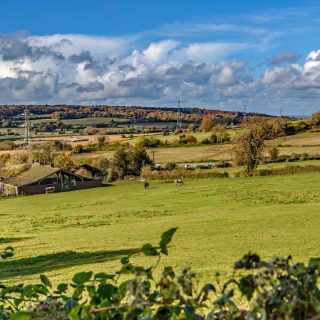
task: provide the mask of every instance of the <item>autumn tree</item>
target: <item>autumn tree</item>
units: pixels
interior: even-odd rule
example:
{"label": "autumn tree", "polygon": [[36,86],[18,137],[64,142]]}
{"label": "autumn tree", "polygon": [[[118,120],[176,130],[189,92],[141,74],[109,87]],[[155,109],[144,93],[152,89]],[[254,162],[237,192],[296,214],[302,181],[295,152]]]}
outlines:
{"label": "autumn tree", "polygon": [[203,117],[200,127],[202,131],[209,132],[212,130],[213,126],[213,121],[211,116],[209,115],[207,115]]}
{"label": "autumn tree", "polygon": [[258,165],[263,153],[264,147],[264,141],[266,133],[259,125],[250,126],[236,136],[234,146],[234,151],[233,149],[235,163],[238,165],[244,165],[246,171],[248,175],[251,175],[253,171]]}
{"label": "autumn tree", "polygon": [[65,153],[58,154],[54,159],[54,166],[61,169],[72,172],[76,171],[78,166],[76,162],[72,157],[72,153],[70,152],[63,152]]}
{"label": "autumn tree", "polygon": [[313,114],[309,121],[310,121],[311,126],[316,127],[320,125],[320,112],[317,112]]}
{"label": "autumn tree", "polygon": [[32,145],[30,149],[30,157],[32,162],[37,162],[44,165],[49,163],[53,160],[53,156],[51,152],[51,145],[48,143],[45,144],[33,145]]}
{"label": "autumn tree", "polygon": [[230,136],[226,130],[225,129],[225,128],[220,125],[216,125],[218,126],[214,127],[213,132],[210,137],[210,140],[212,144],[218,143],[222,143],[229,142],[230,140]]}
{"label": "autumn tree", "polygon": [[269,152],[270,159],[275,162],[277,161],[279,154],[279,149],[275,147],[274,147],[270,149]]}
{"label": "autumn tree", "polygon": [[98,139],[98,148],[101,149],[103,148],[106,143],[106,138],[103,136],[99,136]]}

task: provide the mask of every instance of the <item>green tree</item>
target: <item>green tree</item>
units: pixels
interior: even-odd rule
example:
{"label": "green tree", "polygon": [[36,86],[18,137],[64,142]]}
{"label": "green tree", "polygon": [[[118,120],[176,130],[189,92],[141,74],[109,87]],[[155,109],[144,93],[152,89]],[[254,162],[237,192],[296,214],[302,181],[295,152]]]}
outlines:
{"label": "green tree", "polygon": [[127,175],[129,164],[129,159],[128,154],[125,147],[123,146],[122,146],[116,150],[111,161],[113,170],[116,172],[119,178],[119,179],[123,179],[125,175],[126,173]]}
{"label": "green tree", "polygon": [[73,152],[77,154],[83,153],[84,151],[84,149],[82,145],[80,144],[76,145],[73,147]]}
{"label": "green tree", "polygon": [[145,148],[140,147],[136,147],[131,150],[127,151],[129,152],[129,167],[131,172],[130,173],[134,175],[140,175],[142,167],[146,165],[151,165],[152,161],[147,153]]}
{"label": "green tree", "polygon": [[145,148],[139,146],[133,147],[129,146],[125,147],[126,146],[121,146],[115,153],[113,157],[111,162],[113,171],[115,171],[120,179],[123,179],[125,175],[140,175],[142,167],[146,165],[152,164],[152,161],[148,155]]}

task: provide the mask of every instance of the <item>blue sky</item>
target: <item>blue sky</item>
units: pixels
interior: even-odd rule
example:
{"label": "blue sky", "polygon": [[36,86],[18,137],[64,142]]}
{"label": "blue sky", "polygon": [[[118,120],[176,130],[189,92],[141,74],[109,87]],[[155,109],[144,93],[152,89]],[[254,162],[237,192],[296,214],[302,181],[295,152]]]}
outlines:
{"label": "blue sky", "polygon": [[276,1],[226,0],[222,1],[204,0],[163,0],[159,1],[131,0],[54,0],[0,0],[0,103],[71,103],[82,104],[101,103],[154,106],[170,106],[179,98],[184,99],[188,105],[240,111],[245,103],[249,110],[277,114],[281,108],[288,114],[308,114],[318,110],[320,103],[320,39],[317,34],[320,27],[320,4],[316,1]]}

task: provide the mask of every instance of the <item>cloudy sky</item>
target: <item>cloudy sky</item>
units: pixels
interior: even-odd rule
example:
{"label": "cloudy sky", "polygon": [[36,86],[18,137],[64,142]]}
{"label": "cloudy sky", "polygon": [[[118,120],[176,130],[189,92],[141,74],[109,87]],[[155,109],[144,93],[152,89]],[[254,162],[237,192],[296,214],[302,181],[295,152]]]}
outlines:
{"label": "cloudy sky", "polygon": [[232,110],[242,110],[246,104],[247,110],[278,114],[281,107],[283,113],[294,115],[310,114],[320,109],[320,5],[318,1],[279,0],[275,1],[231,0],[217,1],[207,0],[18,0],[0,0],[0,103],[35,103],[106,104],[157,106],[174,106],[178,99],[185,100],[184,105]]}

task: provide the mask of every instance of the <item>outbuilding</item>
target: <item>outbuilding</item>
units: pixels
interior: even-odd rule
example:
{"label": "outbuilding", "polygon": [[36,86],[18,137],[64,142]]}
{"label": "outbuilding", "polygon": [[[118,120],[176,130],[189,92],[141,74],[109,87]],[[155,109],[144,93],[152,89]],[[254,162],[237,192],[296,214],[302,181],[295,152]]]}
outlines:
{"label": "outbuilding", "polygon": [[14,177],[8,178],[0,181],[0,193],[8,196],[11,195],[29,195],[56,192],[60,192],[83,189],[93,188],[102,186],[102,178],[88,178],[62,169],[49,166],[35,165],[29,169]]}

